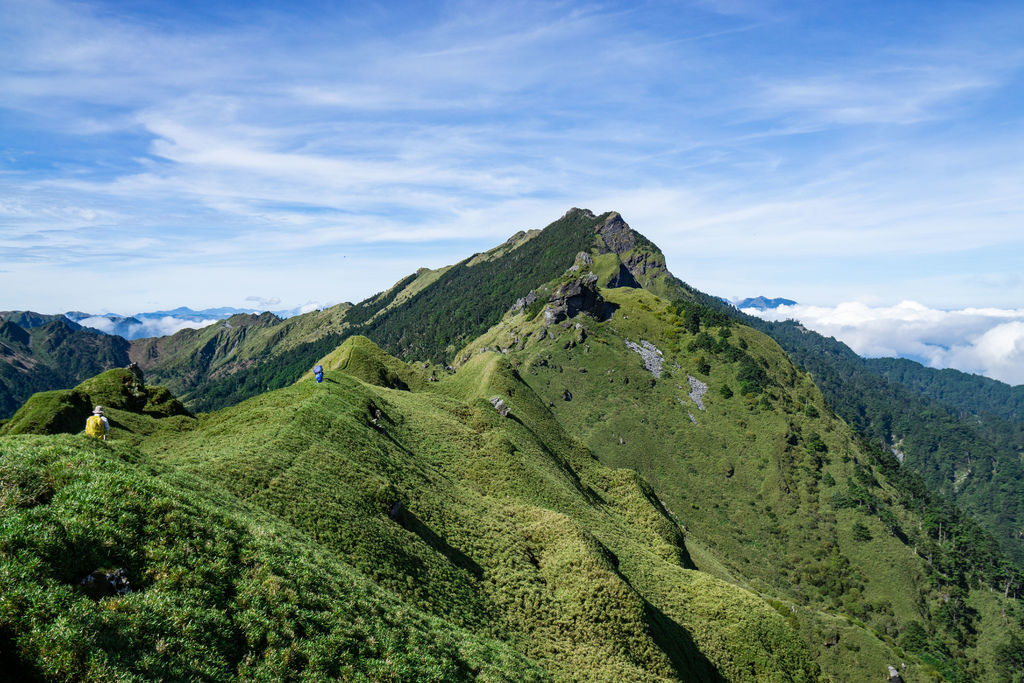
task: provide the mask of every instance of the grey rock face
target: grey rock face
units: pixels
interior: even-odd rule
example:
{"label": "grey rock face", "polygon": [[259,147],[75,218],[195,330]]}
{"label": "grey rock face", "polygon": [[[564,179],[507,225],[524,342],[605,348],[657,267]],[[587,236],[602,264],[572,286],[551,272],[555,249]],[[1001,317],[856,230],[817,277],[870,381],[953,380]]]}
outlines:
{"label": "grey rock face", "polygon": [[552,325],[582,313],[587,313],[598,319],[604,318],[605,303],[597,291],[597,276],[592,273],[587,274],[559,286],[551,296],[549,300],[551,305],[545,310],[545,325]]}
{"label": "grey rock face", "polygon": [[120,568],[110,572],[97,570],[82,578],[79,583],[80,588],[91,598],[96,599],[107,597],[126,595],[132,592],[126,569]]}
{"label": "grey rock face", "polygon": [[574,265],[568,269],[571,272],[576,272],[584,268],[587,268],[593,265],[593,257],[587,252],[582,252],[582,251],[577,254],[574,261]]}
{"label": "grey rock face", "polygon": [[538,299],[536,292],[531,291],[527,295],[516,300],[510,310],[512,312],[518,312],[523,310]]}
{"label": "grey rock face", "polygon": [[597,227],[597,231],[603,239],[606,246],[616,254],[620,254],[633,249],[636,243],[635,236],[632,230],[619,214],[615,213],[610,216],[604,223]]}

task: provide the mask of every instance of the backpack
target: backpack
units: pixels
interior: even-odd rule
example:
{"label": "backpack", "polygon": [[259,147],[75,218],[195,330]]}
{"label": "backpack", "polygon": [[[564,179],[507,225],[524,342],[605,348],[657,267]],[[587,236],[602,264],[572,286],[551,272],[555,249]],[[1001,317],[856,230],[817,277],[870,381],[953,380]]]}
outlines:
{"label": "backpack", "polygon": [[105,432],[102,418],[98,415],[92,415],[87,420],[85,431],[87,435],[98,438],[102,438]]}

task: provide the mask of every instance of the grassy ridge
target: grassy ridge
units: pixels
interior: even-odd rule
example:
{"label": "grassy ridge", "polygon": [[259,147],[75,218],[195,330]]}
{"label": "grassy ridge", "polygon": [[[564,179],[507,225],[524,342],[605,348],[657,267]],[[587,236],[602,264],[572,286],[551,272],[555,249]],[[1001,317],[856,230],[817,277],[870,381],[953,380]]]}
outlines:
{"label": "grassy ridge", "polygon": [[[0,637],[25,673],[86,679],[180,677],[187,671],[206,679],[315,676],[416,680],[561,678],[595,680],[815,680],[816,670],[785,618],[754,594],[692,569],[678,528],[634,472],[605,468],[562,430],[549,411],[501,358],[492,355],[414,393],[363,382],[337,370],[321,386],[307,380],[200,419],[191,431],[154,431],[137,443],[100,443],[80,437],[6,437],[0,440],[4,514],[0,549],[9,609],[0,616]],[[137,593],[94,601],[73,586],[77,579],[96,568],[126,567]],[[513,412],[502,418],[486,397],[502,395]],[[378,352],[362,363],[397,364]],[[386,513],[399,500],[405,509],[393,521]]]}
{"label": "grassy ridge", "polygon": [[[162,452],[157,444],[147,446],[189,480],[206,480],[287,521],[346,558],[377,583],[406,596],[417,608],[511,640],[529,656],[560,676],[639,680],[654,676],[707,678],[719,670],[734,679],[741,671],[813,670],[778,615],[754,596],[707,577],[693,578],[684,566],[685,552],[677,528],[653,504],[634,474],[599,468],[587,451],[568,438],[523,383],[494,360],[445,379],[423,394],[364,384],[330,370],[323,386],[306,381],[221,412]],[[718,606],[747,635],[742,649],[694,611],[683,612],[680,596],[718,592],[723,599]],[[635,589],[658,566],[671,577],[670,565],[681,570],[669,584],[676,605],[666,604]],[[514,417],[502,419],[483,395],[505,395]],[[403,500],[407,515],[398,526],[382,515],[394,500]],[[704,628],[703,641],[690,636],[680,622],[684,614]],[[719,642],[710,661],[700,645]]]}

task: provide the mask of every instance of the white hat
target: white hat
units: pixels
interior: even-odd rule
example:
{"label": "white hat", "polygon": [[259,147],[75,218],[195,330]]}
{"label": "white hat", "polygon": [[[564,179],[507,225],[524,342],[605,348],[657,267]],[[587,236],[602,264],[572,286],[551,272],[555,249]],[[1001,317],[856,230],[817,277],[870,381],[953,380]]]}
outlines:
{"label": "white hat", "polygon": [[99,405],[96,405],[93,410],[93,414],[98,415],[104,414],[103,413],[103,407]]}

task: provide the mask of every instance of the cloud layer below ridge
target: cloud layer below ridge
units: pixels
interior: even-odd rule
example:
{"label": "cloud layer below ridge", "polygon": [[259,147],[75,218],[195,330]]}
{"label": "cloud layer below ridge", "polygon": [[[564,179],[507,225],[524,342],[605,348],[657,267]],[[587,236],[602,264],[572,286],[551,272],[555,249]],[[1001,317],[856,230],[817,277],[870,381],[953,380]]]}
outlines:
{"label": "cloud layer below ridge", "polygon": [[796,319],[817,332],[844,342],[860,355],[868,357],[900,357],[913,359],[934,368],[953,368],[966,372],[984,375],[1014,385],[1024,384],[1024,309],[968,308],[957,310],[938,310],[910,300],[891,306],[870,306],[857,302],[845,302],[833,307],[803,305],[783,306],[771,310],[743,309],[746,313],[770,320]]}

